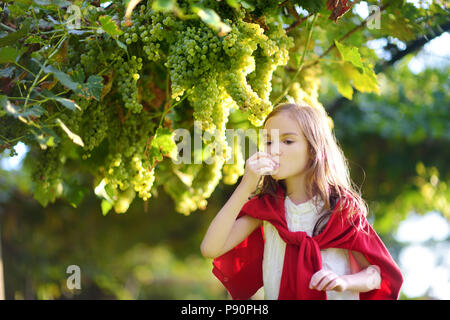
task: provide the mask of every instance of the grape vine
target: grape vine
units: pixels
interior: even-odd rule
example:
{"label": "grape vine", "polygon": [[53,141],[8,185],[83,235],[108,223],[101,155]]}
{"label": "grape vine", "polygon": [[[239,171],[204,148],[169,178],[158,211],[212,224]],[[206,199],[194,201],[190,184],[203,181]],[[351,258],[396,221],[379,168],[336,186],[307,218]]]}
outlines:
{"label": "grape vine", "polygon": [[[236,183],[244,168],[243,150],[235,143],[228,145],[226,133],[231,112],[247,112],[250,126],[259,127],[273,108],[271,101],[273,74],[288,63],[294,39],[286,34],[280,14],[284,7],[277,1],[248,1],[244,3],[229,1],[174,1],[171,8],[164,8],[161,1],[140,1],[127,17],[127,1],[113,1],[102,4],[91,1],[78,1],[74,4],[80,12],[75,16],[67,10],[70,3],[63,1],[53,5],[45,2],[24,2],[2,4],[1,21],[9,29],[0,40],[2,59],[1,78],[6,80],[0,99],[0,150],[7,149],[14,155],[14,145],[22,140],[32,148],[29,154],[34,182],[32,190],[41,204],[46,205],[65,193],[64,166],[80,164],[93,175],[95,193],[102,198],[103,214],[113,208],[118,213],[126,212],[136,195],[145,201],[154,196],[159,185],[174,199],[176,211],[186,214],[205,207],[208,199],[221,179],[228,184]],[[176,165],[170,160],[177,159],[176,146],[172,139],[175,128],[184,128],[193,131],[193,122],[200,123],[204,132],[215,136],[208,141],[203,135],[203,150],[194,152],[193,156],[203,158],[210,150],[215,162]],[[318,83],[305,77],[301,83],[303,92],[296,85],[290,92],[291,96],[317,102]]]}

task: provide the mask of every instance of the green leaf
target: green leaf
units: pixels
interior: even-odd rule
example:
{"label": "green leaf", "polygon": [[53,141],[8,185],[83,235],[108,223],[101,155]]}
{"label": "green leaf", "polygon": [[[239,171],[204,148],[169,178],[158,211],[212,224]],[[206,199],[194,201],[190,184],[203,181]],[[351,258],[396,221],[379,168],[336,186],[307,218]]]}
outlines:
{"label": "green leaf", "polygon": [[[9,45],[15,44],[19,40],[25,36],[29,34],[31,23],[30,19],[26,19],[22,24],[19,30],[9,33],[5,37],[1,38],[0,39],[0,47],[3,47]],[[2,56],[0,53],[0,57]]]}
{"label": "green leaf", "polygon": [[238,9],[239,9],[239,2],[241,1],[235,0],[226,0],[227,4],[232,7]]}
{"label": "green leaf", "polygon": [[191,9],[200,17],[201,20],[214,30],[220,34],[218,35],[224,35],[230,32],[231,30],[230,26],[229,26],[221,21],[221,19],[214,10],[196,6]]}
{"label": "green leaf", "polygon": [[176,7],[176,1],[174,0],[155,0],[152,5],[152,9],[156,11],[170,11],[175,9]]}
{"label": "green leaf", "polygon": [[150,153],[159,161],[161,161],[163,155],[167,155],[173,159],[176,155],[177,147],[174,141],[173,134],[168,128],[158,128],[154,137],[151,143],[151,148]]}
{"label": "green leaf", "polygon": [[362,69],[363,67],[360,54],[359,53],[358,48],[344,45],[335,40],[335,44],[340,53],[342,60],[347,61],[353,64],[354,66]]}
{"label": "green leaf", "polygon": [[4,48],[0,48],[0,63],[15,63],[20,57],[20,56],[28,50],[28,47],[24,47],[20,49],[21,50],[11,47],[2,47]]}
{"label": "green leaf", "polygon": [[85,84],[79,84],[79,85],[74,92],[79,95],[87,99],[91,99],[93,98],[99,101],[100,101],[101,93],[104,86],[102,82],[103,82],[103,77],[96,75],[91,75]]}
{"label": "green leaf", "polygon": [[363,92],[374,92],[378,94],[380,93],[377,78],[372,66],[369,64],[364,64],[363,68],[363,72],[361,72],[356,68],[352,74],[353,85],[358,91]]}
{"label": "green leaf", "polygon": [[343,95],[346,99],[352,100],[353,92],[353,88],[350,83],[350,81],[341,70],[337,69],[333,69],[332,74],[331,72],[333,82],[336,84],[339,93]]}
{"label": "green leaf", "polygon": [[81,138],[76,134],[70,131],[70,129],[58,118],[55,119],[56,123],[60,125],[60,126],[63,130],[68,136],[72,142],[83,147],[84,147],[84,144]]}
{"label": "green leaf", "polygon": [[103,77],[96,75],[90,75],[88,79],[86,85],[89,95],[93,97],[97,100],[99,101],[100,99],[101,93],[104,86],[103,83]]}
{"label": "green leaf", "polygon": [[299,4],[302,8],[306,10],[310,13],[319,13],[322,8],[325,2],[324,1],[312,0],[304,0],[299,3]]}
{"label": "green leaf", "polygon": [[76,111],[77,110],[81,111],[82,110],[75,102],[75,101],[70,99],[59,97],[55,95],[51,92],[47,90],[43,90],[43,95],[50,98],[51,99],[60,103],[65,107],[72,111]]}
{"label": "green leaf", "polygon": [[127,46],[122,42],[117,39],[115,39],[118,46],[124,50],[127,51]]}
{"label": "green leaf", "polygon": [[77,88],[79,84],[73,81],[73,79],[67,74],[63,72],[58,70],[54,67],[50,65],[43,68],[44,72],[49,73],[53,73],[56,79],[61,82],[64,86],[70,89],[75,91]]}
{"label": "green leaf", "polygon": [[72,111],[76,111],[77,110],[81,111],[81,108],[76,104],[74,100],[72,100],[65,98],[56,97],[53,99],[57,101],[60,103],[64,106]]}
{"label": "green leaf", "polygon": [[107,33],[114,38],[115,37],[120,35],[124,32],[118,27],[113,19],[109,16],[104,15],[99,17],[99,21],[103,30]]}

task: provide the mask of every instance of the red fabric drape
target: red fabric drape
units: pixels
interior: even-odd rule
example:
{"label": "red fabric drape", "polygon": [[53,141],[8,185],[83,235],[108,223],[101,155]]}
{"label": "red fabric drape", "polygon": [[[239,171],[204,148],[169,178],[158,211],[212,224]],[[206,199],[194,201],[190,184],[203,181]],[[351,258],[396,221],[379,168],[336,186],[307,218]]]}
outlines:
{"label": "red fabric drape", "polygon": [[[311,237],[304,232],[291,232],[287,227],[284,204],[285,192],[282,187],[278,186],[276,198],[266,194],[260,198],[254,197],[245,204],[239,213],[238,218],[246,214],[253,217],[270,222],[277,230],[280,236],[286,243],[286,249],[278,299],[326,299],[326,291],[309,290],[309,283],[313,274],[322,268],[320,249],[339,248],[361,252],[366,258],[370,264],[380,267],[382,280],[380,288],[360,294],[360,300],[373,299],[397,299],[403,280],[400,270],[379,237],[362,214],[354,214],[350,222],[346,217],[350,207],[350,201],[341,199],[336,206],[323,232],[317,236]],[[233,299],[249,299],[257,290],[263,286],[262,273],[262,263],[264,248],[264,240],[263,227],[261,226],[237,246],[213,261],[213,274],[219,279],[229,292]],[[342,211],[338,210],[341,200],[344,204]],[[365,233],[355,227],[360,224]]]}

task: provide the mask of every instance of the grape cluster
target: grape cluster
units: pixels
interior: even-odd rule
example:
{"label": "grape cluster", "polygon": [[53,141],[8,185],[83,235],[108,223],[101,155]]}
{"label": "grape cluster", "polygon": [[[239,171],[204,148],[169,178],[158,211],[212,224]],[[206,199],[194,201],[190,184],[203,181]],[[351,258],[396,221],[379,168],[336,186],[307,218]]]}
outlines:
{"label": "grape cluster", "polygon": [[126,61],[124,58],[119,58],[115,66],[118,74],[117,78],[118,84],[118,91],[121,95],[124,103],[124,107],[128,109],[134,113],[140,113],[143,107],[138,98],[138,81],[140,77],[139,71],[142,69],[142,58],[140,57],[132,56],[130,60]]}
{"label": "grape cluster", "polygon": [[143,159],[138,155],[134,155],[131,160],[131,167],[135,174],[132,178],[132,183],[135,191],[138,192],[140,197],[145,201],[152,196],[150,192],[153,185],[155,178],[155,172],[154,168],[149,168],[150,163],[147,159]]}
{"label": "grape cluster", "polygon": [[109,122],[107,137],[109,144],[109,153],[106,159],[104,176],[104,180],[117,196],[130,189],[138,193],[141,198],[145,200],[151,197],[151,192],[155,179],[155,168],[153,165],[153,161],[146,152],[147,143],[150,137],[154,134],[155,126],[148,113],[132,114],[122,123],[116,108],[111,108]]}
{"label": "grape cluster", "polygon": [[83,114],[80,133],[84,144],[84,148],[88,153],[83,157],[85,158],[90,157],[90,152],[96,147],[107,137],[108,125],[108,119],[107,108],[105,104],[94,101],[89,104]]}
{"label": "grape cluster", "polygon": [[210,73],[213,72],[220,59],[219,55],[220,51],[220,41],[218,36],[214,35],[212,31],[204,24],[199,26],[189,26],[179,34],[177,39],[170,47],[167,62],[164,64],[169,70],[172,83],[172,98],[175,99],[183,94],[184,91],[194,86],[206,76],[211,77]]}
{"label": "grape cluster", "polygon": [[64,158],[62,154],[62,149],[59,145],[58,147],[47,148],[46,150],[38,150],[37,160],[32,169],[31,175],[34,182],[33,185],[33,190],[34,198],[40,202],[44,207],[50,202],[54,202],[56,198],[62,194],[62,177],[61,179]]}
{"label": "grape cluster", "polygon": [[231,158],[224,164],[222,169],[223,175],[223,182],[226,184],[232,185],[236,183],[240,176],[244,175],[245,167],[245,161],[243,157],[243,151],[241,147],[241,143],[240,136],[236,136],[235,141],[232,142],[232,146],[233,145]]}

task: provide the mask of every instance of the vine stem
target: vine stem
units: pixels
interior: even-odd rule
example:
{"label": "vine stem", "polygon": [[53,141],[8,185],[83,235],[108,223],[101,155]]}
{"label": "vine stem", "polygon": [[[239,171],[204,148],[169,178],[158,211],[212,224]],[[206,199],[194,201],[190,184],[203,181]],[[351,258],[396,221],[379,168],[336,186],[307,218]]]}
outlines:
{"label": "vine stem", "polygon": [[65,40],[67,38],[66,35],[60,39],[57,44],[55,49],[48,57],[44,63],[41,67],[31,86],[29,90],[26,98],[24,104],[24,110],[26,110],[27,104],[30,97],[32,91],[36,85],[39,78],[43,71],[43,70],[48,62],[59,49],[61,45]]}
{"label": "vine stem", "polygon": [[165,117],[170,110],[171,110],[176,106],[182,102],[188,95],[189,94],[185,94],[178,102],[174,103],[171,107],[164,111],[163,115],[162,115],[159,123],[158,128],[161,128],[162,123]]}
{"label": "vine stem", "polygon": [[273,104],[276,105],[288,92],[296,80],[297,77],[303,68],[303,64],[310,41],[311,40],[313,27],[316,20],[318,14],[314,14],[312,21],[309,27],[308,33],[308,37],[302,55],[300,62],[300,66],[298,68],[296,73],[289,84],[280,96],[275,100]]}

